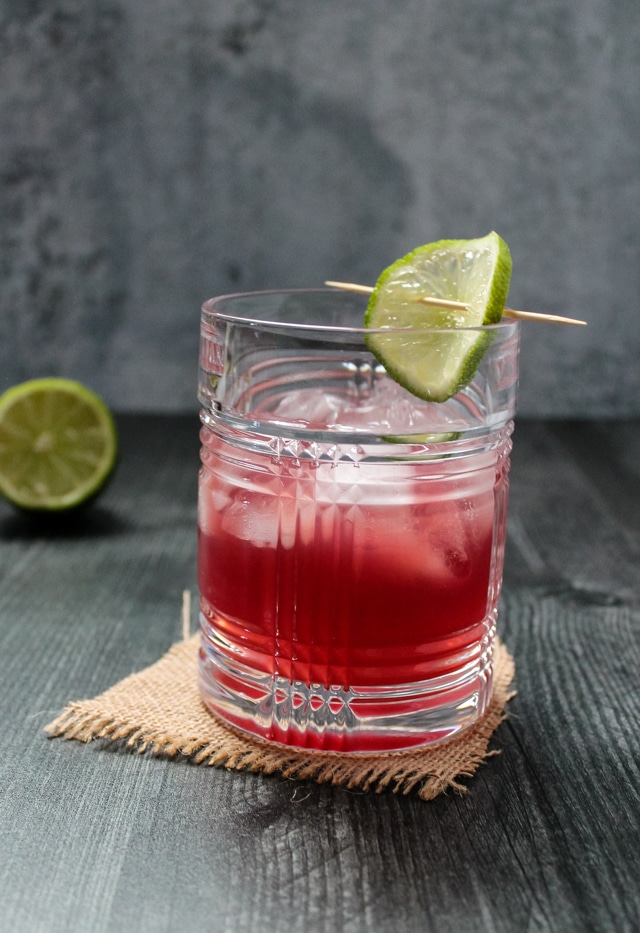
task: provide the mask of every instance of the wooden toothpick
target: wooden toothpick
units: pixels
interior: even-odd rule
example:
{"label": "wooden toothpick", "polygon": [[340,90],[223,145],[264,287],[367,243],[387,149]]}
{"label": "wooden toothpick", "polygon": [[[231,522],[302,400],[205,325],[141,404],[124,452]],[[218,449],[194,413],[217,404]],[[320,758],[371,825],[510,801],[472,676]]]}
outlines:
{"label": "wooden toothpick", "polygon": [[[505,307],[502,312],[503,316],[517,320],[530,321],[586,326],[588,322],[581,320],[557,315],[515,310]],[[469,306],[465,303],[428,296],[418,296],[413,300],[426,305],[454,310],[468,310]],[[375,290],[371,287],[352,283],[332,281],[327,281],[323,284],[331,287],[362,294],[370,294]]]}
{"label": "wooden toothpick", "polygon": [[[468,310],[468,305],[462,302],[434,297],[428,296],[418,296],[414,300],[429,306],[440,307],[453,310]],[[324,285],[362,294],[371,294],[374,290],[372,287],[350,283],[330,281],[326,281]]]}
{"label": "wooden toothpick", "polygon": [[587,326],[587,322],[583,320],[557,315],[533,312],[529,312],[507,308],[503,308],[503,316],[518,320],[529,321],[534,321],[583,326]]}
{"label": "wooden toothpick", "polygon": [[325,281],[325,285],[330,287],[362,294],[371,294],[374,290],[371,286],[366,286],[354,283],[349,283],[333,281]]}

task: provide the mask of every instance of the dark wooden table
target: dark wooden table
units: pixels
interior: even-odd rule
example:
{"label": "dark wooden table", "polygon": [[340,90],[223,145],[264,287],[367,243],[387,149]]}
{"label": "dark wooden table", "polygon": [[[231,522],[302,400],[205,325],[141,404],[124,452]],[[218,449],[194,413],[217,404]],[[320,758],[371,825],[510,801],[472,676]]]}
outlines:
{"label": "dark wooden table", "polygon": [[121,417],[122,459],[115,480],[99,504],[74,525],[58,532],[34,527],[0,504],[0,695],[2,702],[0,750],[0,927],[3,931],[151,933],[157,931],[383,931],[580,931],[639,931],[640,923],[640,422],[547,423],[519,421],[515,435],[507,564],[499,627],[517,663],[517,694],[493,744],[502,751],[479,770],[463,796],[451,793],[430,803],[386,793],[377,796],[137,755],[115,746],[46,739],[42,728],[69,700],[91,697],[158,658],[180,635],[181,593],[196,588],[197,417]]}

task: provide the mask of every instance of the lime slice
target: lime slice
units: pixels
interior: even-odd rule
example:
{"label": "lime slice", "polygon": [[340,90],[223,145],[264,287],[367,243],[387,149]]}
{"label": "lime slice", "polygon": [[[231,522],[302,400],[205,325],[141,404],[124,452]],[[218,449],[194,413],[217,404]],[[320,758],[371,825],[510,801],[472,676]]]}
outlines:
{"label": "lime slice", "polygon": [[45,378],[25,382],[6,391],[0,398],[0,492],[17,508],[43,512],[59,512],[77,507],[92,499],[104,486],[114,469],[118,447],[115,423],[106,405],[96,394],[78,382],[59,378]]}
{"label": "lime slice", "polygon": [[415,444],[435,444],[455,440],[460,437],[460,432],[449,432],[447,433],[411,434],[403,435],[382,435],[383,439],[392,443]]}
{"label": "lime slice", "polygon": [[[471,240],[444,240],[419,247],[386,269],[381,275],[371,296],[365,316],[365,328],[394,328],[394,333],[371,333],[365,337],[368,347],[384,366],[391,377],[415,395],[425,400],[440,402],[452,397],[471,380],[492,339],[489,331],[465,330],[499,322],[506,302],[511,272],[511,258],[507,244],[493,231],[485,237]],[[456,309],[428,306],[419,301],[422,296],[463,303],[467,307]],[[398,332],[397,327],[406,329],[404,333]]]}

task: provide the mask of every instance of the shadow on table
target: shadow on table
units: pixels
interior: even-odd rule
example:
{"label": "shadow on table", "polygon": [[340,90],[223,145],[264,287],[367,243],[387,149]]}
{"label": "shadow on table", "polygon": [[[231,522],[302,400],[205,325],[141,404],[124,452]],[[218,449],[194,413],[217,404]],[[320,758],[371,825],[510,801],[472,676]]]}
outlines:
{"label": "shadow on table", "polygon": [[130,529],[130,524],[110,510],[99,506],[95,506],[75,513],[60,515],[32,515],[16,512],[0,516],[0,538],[7,540],[18,540],[27,541],[41,539],[51,540],[60,539],[88,539],[122,534]]}

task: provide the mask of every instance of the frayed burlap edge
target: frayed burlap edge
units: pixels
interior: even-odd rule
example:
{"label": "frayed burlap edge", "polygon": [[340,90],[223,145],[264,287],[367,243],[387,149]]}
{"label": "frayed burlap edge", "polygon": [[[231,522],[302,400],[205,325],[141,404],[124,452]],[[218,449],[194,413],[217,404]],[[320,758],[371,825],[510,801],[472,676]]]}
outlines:
{"label": "frayed burlap edge", "polygon": [[464,793],[467,788],[460,780],[472,777],[484,760],[500,751],[488,749],[490,738],[506,714],[506,704],[514,694],[510,690],[515,668],[513,660],[503,643],[496,639],[494,662],[494,694],[488,710],[479,722],[459,736],[433,746],[409,752],[347,755],[336,753],[289,749],[251,738],[226,726],[209,713],[200,700],[197,681],[197,660],[199,636],[195,635],[174,646],[155,664],[126,678],[96,698],[70,704],[45,730],[51,736],[88,742],[96,739],[123,740],[134,750],[173,757],[181,754],[197,764],[280,775],[284,778],[315,781],[362,791],[408,793],[415,792],[424,800],[432,799],[448,789]]}

